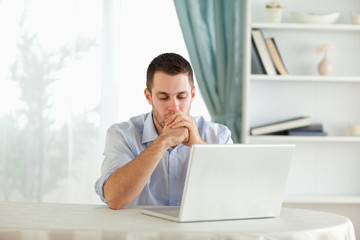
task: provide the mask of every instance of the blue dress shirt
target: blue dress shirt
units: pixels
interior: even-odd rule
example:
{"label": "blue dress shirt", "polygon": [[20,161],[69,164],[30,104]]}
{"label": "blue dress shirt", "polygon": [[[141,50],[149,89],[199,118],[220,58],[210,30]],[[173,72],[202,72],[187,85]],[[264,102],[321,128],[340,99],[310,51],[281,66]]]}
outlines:
{"label": "blue dress shirt", "polygon": [[[101,172],[101,176],[95,184],[95,191],[100,197],[102,201],[106,203],[103,192],[103,187],[110,175],[136,157],[152,143],[158,136],[152,117],[152,112],[140,115],[132,118],[127,122],[112,125],[108,130],[106,140],[104,154],[105,158],[102,165]],[[142,191],[136,199],[129,203],[126,207],[137,205],[166,205],[175,206],[180,205],[183,191],[184,185],[191,148],[182,144],[174,148],[169,148],[162,158]],[[201,138],[210,144],[229,144],[233,143],[229,129],[225,126],[220,124],[205,121],[204,117],[193,117]]]}

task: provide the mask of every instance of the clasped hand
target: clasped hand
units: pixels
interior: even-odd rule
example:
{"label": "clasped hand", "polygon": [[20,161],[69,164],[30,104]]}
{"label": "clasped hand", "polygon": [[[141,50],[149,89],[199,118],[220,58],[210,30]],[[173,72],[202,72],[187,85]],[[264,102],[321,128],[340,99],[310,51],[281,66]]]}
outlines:
{"label": "clasped hand", "polygon": [[200,136],[194,121],[190,116],[178,110],[172,114],[168,115],[165,120],[165,125],[163,130],[163,134],[170,136],[172,141],[170,146],[174,147],[181,143],[185,145],[190,147],[194,144],[200,143],[204,143]]}

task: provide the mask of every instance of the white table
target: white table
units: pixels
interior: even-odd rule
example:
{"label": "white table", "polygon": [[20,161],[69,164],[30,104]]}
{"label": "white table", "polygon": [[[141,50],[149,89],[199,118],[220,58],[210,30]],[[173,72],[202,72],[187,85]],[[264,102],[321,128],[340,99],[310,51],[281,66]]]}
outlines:
{"label": "white table", "polygon": [[131,239],[218,239],[244,239],[248,240],[257,239],[309,239],[324,240],[328,239],[345,240],[355,240],[354,229],[350,220],[342,216],[331,213],[287,208],[283,208],[280,217],[264,219],[189,223],[177,223],[140,214],[140,209],[134,209],[112,210],[104,205],[56,204],[50,203],[26,203],[0,202],[0,239],[21,240],[25,239],[54,240],[62,239],[79,240],[83,239],[90,240]]}

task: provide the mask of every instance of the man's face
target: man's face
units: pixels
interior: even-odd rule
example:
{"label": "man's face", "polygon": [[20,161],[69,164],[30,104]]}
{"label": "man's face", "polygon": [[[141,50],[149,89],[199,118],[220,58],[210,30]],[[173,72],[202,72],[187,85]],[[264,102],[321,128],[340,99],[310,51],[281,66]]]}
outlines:
{"label": "man's face", "polygon": [[189,81],[187,74],[179,74],[172,76],[165,73],[161,71],[157,71],[154,76],[151,94],[148,89],[145,89],[145,95],[148,102],[152,105],[153,113],[153,117],[154,123],[158,132],[161,132],[165,125],[165,120],[168,116],[172,114],[177,110],[179,110],[189,115],[192,101],[195,95],[195,87],[191,87]]}

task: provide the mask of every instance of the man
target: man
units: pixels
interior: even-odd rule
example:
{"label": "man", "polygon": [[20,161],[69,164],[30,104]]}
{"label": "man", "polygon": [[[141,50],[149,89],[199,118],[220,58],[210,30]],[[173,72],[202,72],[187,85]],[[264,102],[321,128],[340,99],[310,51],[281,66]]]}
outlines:
{"label": "man", "polygon": [[102,175],[95,184],[95,189],[98,195],[113,209],[119,209],[125,206],[140,205],[180,205],[191,147],[194,144],[204,144],[208,143],[219,144],[232,143],[231,134],[227,127],[222,125],[205,121],[203,117],[190,117],[191,104],[195,96],[195,89],[192,69],[188,61],[179,55],[172,53],[165,53],[155,58],[150,64],[147,71],[147,86],[144,92],[147,101],[152,107],[152,112],[134,117],[127,122],[113,125],[108,129],[104,154],[105,158],[102,167]]}

